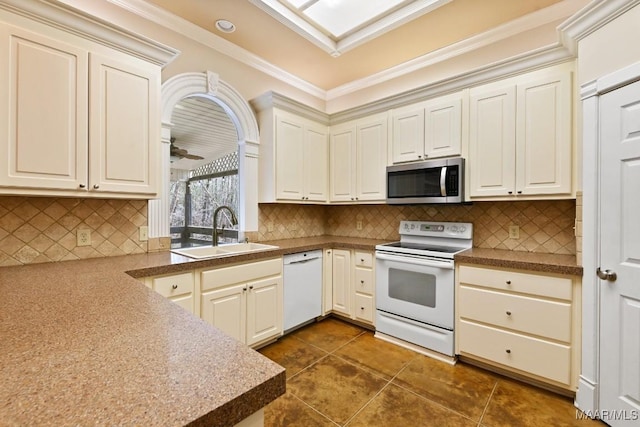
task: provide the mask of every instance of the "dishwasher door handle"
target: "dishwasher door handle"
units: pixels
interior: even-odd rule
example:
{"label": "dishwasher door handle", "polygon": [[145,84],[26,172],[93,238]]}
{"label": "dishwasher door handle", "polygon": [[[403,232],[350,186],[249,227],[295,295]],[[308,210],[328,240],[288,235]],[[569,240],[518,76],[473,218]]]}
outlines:
{"label": "dishwasher door handle", "polygon": [[285,264],[286,265],[303,264],[314,260],[321,259],[317,257],[314,258],[303,259],[301,260],[291,261]]}

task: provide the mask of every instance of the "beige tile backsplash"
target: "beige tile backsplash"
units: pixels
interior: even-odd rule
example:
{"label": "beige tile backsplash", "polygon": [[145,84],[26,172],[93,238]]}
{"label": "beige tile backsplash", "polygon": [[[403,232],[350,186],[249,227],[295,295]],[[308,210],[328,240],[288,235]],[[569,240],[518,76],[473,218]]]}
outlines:
{"label": "beige tile backsplash", "polygon": [[[474,247],[545,253],[577,254],[579,263],[581,253],[576,251],[576,242],[581,242],[581,194],[577,200],[502,202],[478,202],[468,205],[390,206],[382,204],[370,205],[336,206],[286,204],[261,204],[259,210],[259,231],[246,234],[250,240],[264,241],[300,237],[331,235],[397,240],[399,220],[461,221],[474,223]],[[138,200],[112,200],[61,198],[0,196],[0,266],[4,266],[129,254],[168,249],[168,241],[139,241],[139,227],[147,224],[147,202]],[[91,230],[91,246],[77,246],[76,234],[79,229]],[[509,239],[509,225],[519,225],[520,239]],[[362,221],[363,230],[356,230],[356,221]]]}
{"label": "beige tile backsplash", "polygon": [[[474,223],[474,246],[479,247],[543,253],[576,254],[576,240],[574,226],[576,215],[576,200],[560,200],[555,201],[479,202],[468,205],[393,206],[385,205],[317,206],[278,204],[260,205],[259,216],[260,229],[257,238],[261,240],[273,240],[294,237],[307,237],[325,234],[332,235],[392,240],[399,239],[398,228],[400,220],[453,221]],[[509,225],[517,225],[520,229],[519,239],[509,239]],[[363,230],[356,230],[356,221],[362,221]]]}
{"label": "beige tile backsplash", "polygon": [[[24,197],[2,196],[0,200],[0,266],[4,266],[120,255],[148,252],[148,242],[139,241],[139,227],[147,224],[147,202],[143,200],[113,200],[37,197]],[[91,246],[77,246],[76,234],[79,229],[88,229],[91,233]]]}

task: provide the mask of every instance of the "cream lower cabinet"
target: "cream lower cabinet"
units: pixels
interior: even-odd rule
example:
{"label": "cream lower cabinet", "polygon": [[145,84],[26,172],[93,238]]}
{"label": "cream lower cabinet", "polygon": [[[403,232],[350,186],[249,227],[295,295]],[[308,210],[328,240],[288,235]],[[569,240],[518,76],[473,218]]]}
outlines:
{"label": "cream lower cabinet", "polygon": [[333,312],[349,318],[374,325],[375,300],[374,296],[375,288],[375,278],[373,266],[373,252],[367,251],[358,251],[342,249],[325,250],[325,256],[331,260],[325,263],[325,314]]}
{"label": "cream lower cabinet", "polygon": [[196,315],[200,315],[196,302],[196,298],[194,272],[189,270],[189,272],[150,277],[143,279],[146,286],[152,289],[173,302],[177,304],[186,310]]}
{"label": "cream lower cabinet", "polygon": [[278,337],[282,334],[283,311],[282,258],[266,260],[201,271],[200,275],[201,297],[201,317],[209,323],[249,346],[255,346]]}
{"label": "cream lower cabinet", "polygon": [[0,96],[7,101],[0,104],[0,133],[4,142],[0,146],[0,194],[53,195],[61,196],[150,198],[156,195],[160,123],[160,67],[134,57],[55,28],[43,28],[34,24],[38,31],[0,23]]}
{"label": "cream lower cabinet", "polygon": [[576,390],[580,367],[580,283],[577,277],[460,264],[456,277],[456,352],[463,356],[500,369],[571,391]]}

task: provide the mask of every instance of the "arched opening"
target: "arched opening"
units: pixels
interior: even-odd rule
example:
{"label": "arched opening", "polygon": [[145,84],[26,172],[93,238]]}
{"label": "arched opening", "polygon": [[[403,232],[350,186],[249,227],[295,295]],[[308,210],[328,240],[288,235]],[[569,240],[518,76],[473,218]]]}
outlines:
{"label": "arched opening", "polygon": [[176,106],[183,100],[196,97],[205,98],[214,102],[222,108],[234,125],[237,133],[239,182],[239,188],[237,216],[238,222],[238,239],[242,239],[246,231],[256,231],[258,227],[258,135],[258,129],[254,114],[246,101],[231,87],[218,79],[217,74],[210,72],[202,73],[186,73],[175,76],[165,82],[162,87],[162,153],[160,162],[162,174],[159,199],[149,201],[149,237],[170,237],[170,203],[171,143],[173,127],[172,116]]}

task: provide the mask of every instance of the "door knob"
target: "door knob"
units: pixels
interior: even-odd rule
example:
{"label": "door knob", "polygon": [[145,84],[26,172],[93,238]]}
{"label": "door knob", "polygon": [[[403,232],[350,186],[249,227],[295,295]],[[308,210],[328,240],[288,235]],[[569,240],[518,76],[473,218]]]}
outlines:
{"label": "door knob", "polygon": [[617,274],[614,272],[610,270],[601,270],[599,266],[596,271],[596,273],[599,278],[603,280],[611,281],[612,282],[617,280]]}

